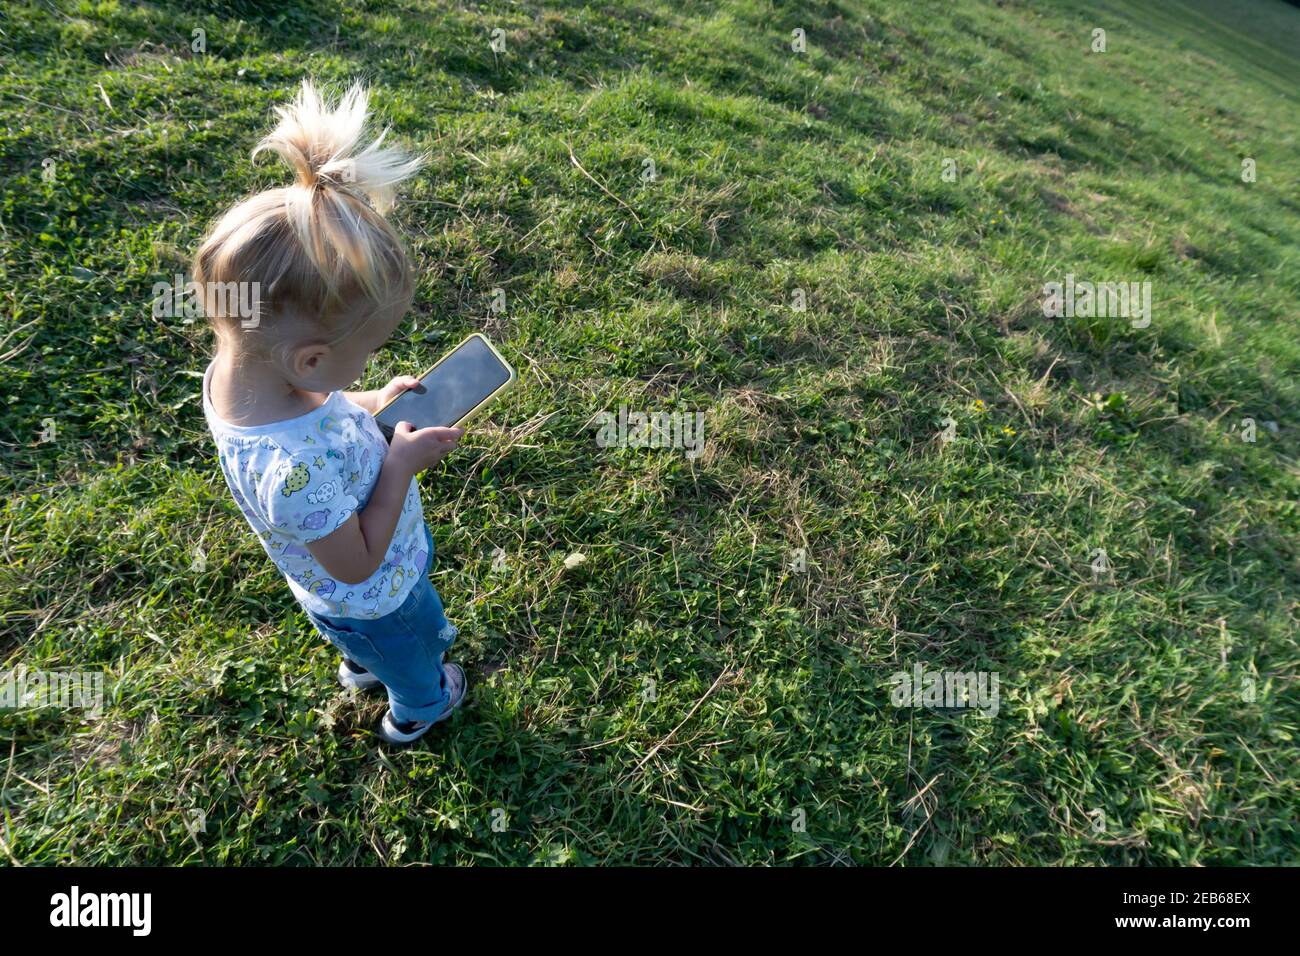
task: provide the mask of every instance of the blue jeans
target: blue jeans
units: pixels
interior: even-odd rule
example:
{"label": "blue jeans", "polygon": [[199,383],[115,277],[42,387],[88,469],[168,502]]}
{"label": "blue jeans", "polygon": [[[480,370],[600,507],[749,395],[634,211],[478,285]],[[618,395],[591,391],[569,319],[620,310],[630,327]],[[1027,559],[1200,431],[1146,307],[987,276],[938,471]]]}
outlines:
{"label": "blue jeans", "polygon": [[[440,597],[427,576],[422,574],[402,605],[383,617],[370,620],[328,617],[307,610],[307,614],[317,629],[348,658],[367,669],[386,686],[394,719],[400,722],[433,720],[444,711],[449,699],[442,661],[444,653],[454,642],[458,630],[447,620]],[[430,566],[435,551],[429,535]]]}

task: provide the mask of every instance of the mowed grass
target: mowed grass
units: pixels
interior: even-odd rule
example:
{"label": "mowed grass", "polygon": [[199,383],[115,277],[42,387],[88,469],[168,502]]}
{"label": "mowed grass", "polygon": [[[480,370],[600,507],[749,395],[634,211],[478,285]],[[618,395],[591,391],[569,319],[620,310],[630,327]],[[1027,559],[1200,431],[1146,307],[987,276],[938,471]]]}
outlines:
{"label": "mowed grass", "polygon": [[[0,669],[103,671],[105,709],[0,712],[0,860],[10,863],[370,864],[1281,864],[1298,862],[1297,593],[1300,245],[1297,8],[1255,0],[1225,20],[1212,3],[933,2],[305,3],[8,3],[0,15],[0,357],[0,550]],[[412,315],[366,375],[367,386],[423,368],[466,332],[487,331],[522,371],[523,383],[422,486],[438,549],[434,579],[456,623],[472,693],[464,712],[409,751],[377,743],[381,698],[350,699],[334,682],[335,654],[315,635],[239,515],[219,475],[197,394],[211,342],[202,324],[151,316],[152,285],[181,273],[206,224],[230,202],[287,176],[247,154],[302,76],[336,84],[368,78],[383,121],[433,159],[394,214],[421,275]],[[706,413],[705,454],[596,446],[594,416],[618,408]],[[1042,286],[1066,278],[1152,283],[1152,320],[1043,317]],[[891,675],[914,668],[998,674],[998,713],[894,707]],[[1093,29],[1107,30],[1107,52],[1090,53]],[[1098,548],[1113,571],[1093,575]]]}

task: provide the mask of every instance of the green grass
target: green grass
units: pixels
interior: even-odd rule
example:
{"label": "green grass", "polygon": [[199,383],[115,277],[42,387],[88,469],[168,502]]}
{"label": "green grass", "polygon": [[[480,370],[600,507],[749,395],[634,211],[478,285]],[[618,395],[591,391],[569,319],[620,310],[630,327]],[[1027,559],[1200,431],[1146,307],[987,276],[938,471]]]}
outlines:
{"label": "green grass", "polygon": [[[722,2],[273,4],[197,0],[169,3],[8,3],[0,15],[0,375],[0,669],[106,671],[105,711],[0,712],[0,859],[8,863],[438,863],[1279,864],[1300,862],[1297,678],[1300,164],[1296,135],[1300,9],[1257,0],[1227,21],[1211,2]],[[365,381],[421,369],[467,331],[484,330],[513,358],[525,381],[422,486],[439,553],[434,578],[459,629],[473,697],[453,722],[407,752],[376,743],[381,699],[350,700],[333,681],[334,664],[238,514],[218,472],[197,395],[211,340],[202,325],[150,317],[151,287],[181,271],[208,221],[243,194],[285,181],[284,170],[247,154],[303,75],[338,84],[364,76],[394,134],[434,157],[395,214],[421,275],[413,313]],[[597,448],[593,416],[618,407],[706,412],[706,453]],[[1042,316],[1041,286],[1064,277],[1153,283],[1153,323]],[[893,707],[890,675],[915,666],[1000,675],[999,713]],[[1114,575],[1094,581],[1089,555],[1105,549]],[[506,315],[488,311],[492,288],[507,290]],[[1093,28],[1107,29],[1107,52],[1089,53]],[[487,37],[504,28],[507,52],[494,58]],[[207,54],[189,52],[194,28],[206,29]],[[1242,158],[1257,160],[1257,182],[1241,182]],[[1244,417],[1259,422],[1256,443],[1240,440]],[[807,53],[790,51],[792,29],[807,31]]]}

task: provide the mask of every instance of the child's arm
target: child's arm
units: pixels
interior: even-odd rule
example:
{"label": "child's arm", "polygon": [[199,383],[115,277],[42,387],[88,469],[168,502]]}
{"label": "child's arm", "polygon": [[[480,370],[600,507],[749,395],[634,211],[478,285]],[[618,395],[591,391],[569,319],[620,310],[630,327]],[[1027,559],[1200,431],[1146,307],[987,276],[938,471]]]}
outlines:
{"label": "child's arm", "polygon": [[333,578],[345,584],[356,584],[367,580],[383,563],[394,533],[412,477],[438,462],[455,448],[465,430],[434,427],[416,430],[409,422],[398,424],[375,486],[365,507],[349,517],[347,521],[331,534],[306,545],[307,550]]}
{"label": "child's arm", "polygon": [[343,392],[344,397],[373,415],[400,394],[405,391],[419,385],[419,380],[412,376],[397,376],[381,389],[358,392]]}

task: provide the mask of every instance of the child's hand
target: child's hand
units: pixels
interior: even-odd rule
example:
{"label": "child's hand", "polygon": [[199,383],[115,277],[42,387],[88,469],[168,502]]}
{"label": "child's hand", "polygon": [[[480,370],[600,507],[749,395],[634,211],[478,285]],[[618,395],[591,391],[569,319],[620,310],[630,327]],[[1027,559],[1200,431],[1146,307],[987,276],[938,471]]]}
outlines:
{"label": "child's hand", "polygon": [[404,375],[395,377],[385,386],[378,391],[376,408],[381,408],[406,391],[419,386],[419,380],[412,376]]}
{"label": "child's hand", "polygon": [[413,476],[436,464],[454,449],[465,432],[462,428],[433,427],[417,429],[409,422],[403,421],[396,425],[385,464],[392,463],[409,470]]}

